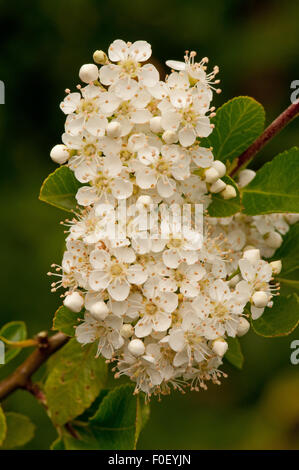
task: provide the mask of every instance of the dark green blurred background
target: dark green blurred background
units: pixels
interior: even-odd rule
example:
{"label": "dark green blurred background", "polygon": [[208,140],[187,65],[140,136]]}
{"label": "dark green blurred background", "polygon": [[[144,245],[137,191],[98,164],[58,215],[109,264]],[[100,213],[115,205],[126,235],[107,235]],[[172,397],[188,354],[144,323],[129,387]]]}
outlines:
{"label": "dark green blurred background", "polygon": [[[37,200],[41,181],[56,167],[49,159],[50,148],[59,142],[65,118],[58,106],[66,87],[73,89],[77,83],[78,70],[83,63],[92,62],[92,52],[97,49],[106,49],[115,38],[127,40],[145,39],[153,45],[153,59],[163,73],[165,59],[181,59],[186,49],[198,51],[199,56],[209,56],[211,65],[219,64],[222,94],[214,100],[218,106],[235,95],[251,95],[265,106],[268,123],[290,103],[290,83],[299,78],[298,56],[299,36],[298,20],[299,8],[298,0],[283,1],[191,0],[143,0],[113,1],[79,0],[0,1],[0,78],[6,86],[6,104],[0,106],[1,178],[1,311],[0,326],[10,320],[25,320],[31,335],[42,329],[50,328],[53,313],[60,303],[58,294],[51,294],[46,274],[52,262],[60,262],[64,234],[58,223],[65,215],[58,210]],[[206,392],[168,396],[160,403],[153,399],[151,419],[139,441],[139,448],[163,449],[242,448],[299,448],[299,366],[292,366],[289,361],[291,340],[299,337],[298,329],[290,337],[268,340],[249,334],[242,340],[246,360],[243,372],[236,371],[225,365],[229,375],[221,387],[213,386]],[[29,414],[38,428],[36,436],[27,448],[47,448],[56,434],[44,412],[26,392],[18,392],[5,403],[5,408]],[[285,149],[298,144],[299,119],[269,145],[255,162],[255,167]],[[0,374],[6,374],[10,366],[2,368]]]}

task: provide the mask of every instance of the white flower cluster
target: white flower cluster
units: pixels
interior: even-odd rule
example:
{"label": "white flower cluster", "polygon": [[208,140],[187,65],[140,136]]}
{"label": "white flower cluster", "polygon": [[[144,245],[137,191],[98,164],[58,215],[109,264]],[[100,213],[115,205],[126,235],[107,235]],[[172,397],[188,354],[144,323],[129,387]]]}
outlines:
{"label": "white flower cluster", "polygon": [[[214,160],[212,149],[200,146],[200,139],[208,136],[214,129],[209,120],[215,111],[211,104],[218,69],[207,74],[207,58],[195,63],[195,53],[186,53],[185,62],[168,61],[167,65],[174,69],[162,82],[155,66],[146,62],[151,54],[151,47],[146,41],[137,41],[132,44],[117,39],[109,46],[108,57],[102,50],[94,53],[95,64],[82,65],[79,77],[86,85],[73,94],[69,90],[60,107],[67,116],[61,143],[51,150],[51,159],[60,164],[67,164],[82,185],[75,196],[81,208],[76,217],[68,221],[69,231],[61,267],[54,265],[59,281],[51,285],[54,292],[60,286],[66,289],[64,305],[74,312],[84,311],[84,319],[76,329],[76,337],[81,344],[98,342],[98,354],[115,363],[116,376],[127,375],[136,383],[136,392],[140,390],[149,395],[168,393],[171,387],[182,389],[188,384],[194,389],[205,388],[208,380],[218,383],[223,373],[218,369],[228,346],[225,338],[244,335],[249,328],[245,306],[250,302],[252,318],[259,318],[266,306],[271,306],[278,287],[272,279],[282,266],[279,261],[272,263],[262,260],[261,256],[271,256],[282,241],[281,237],[288,229],[292,216],[273,215],[249,218],[239,214],[231,218],[215,219],[206,216],[203,224],[204,236],[194,226],[194,211],[191,226],[181,231],[171,228],[166,235],[161,230],[169,205],[200,204],[207,209],[213,192],[227,199],[236,196],[235,188],[222,180],[227,170],[222,162]],[[126,201],[127,218],[115,220],[115,211],[118,203]],[[239,186],[246,185],[255,174],[245,169],[240,176]],[[150,216],[153,205],[166,207],[165,212],[152,220]],[[115,238],[115,228],[125,236]]]}

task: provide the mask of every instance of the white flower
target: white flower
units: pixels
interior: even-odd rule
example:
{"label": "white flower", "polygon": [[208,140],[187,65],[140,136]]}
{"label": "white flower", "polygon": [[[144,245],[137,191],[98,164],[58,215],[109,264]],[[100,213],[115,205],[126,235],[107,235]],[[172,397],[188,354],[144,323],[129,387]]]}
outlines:
{"label": "white flower", "polygon": [[190,265],[195,264],[198,260],[198,251],[202,245],[202,239],[201,234],[193,230],[185,230],[181,237],[177,237],[175,238],[170,235],[169,239],[167,242],[167,249],[163,252],[162,256],[164,264],[169,268],[176,269],[179,265],[179,264],[184,262]]}
{"label": "white flower", "polygon": [[[97,343],[97,354],[115,362],[116,377],[126,375],[136,384],[135,393],[142,391],[148,395],[169,393],[172,388],[182,390],[189,384],[192,389],[206,388],[208,380],[219,385],[221,376],[227,376],[218,369],[228,346],[228,337],[243,336],[250,327],[245,306],[250,301],[252,320],[258,319],[266,307],[271,307],[277,286],[272,277],[282,268],[279,261],[268,263],[260,258],[272,256],[297,216],[293,214],[273,214],[250,217],[241,213],[221,218],[204,216],[214,193],[219,193],[224,199],[235,196],[235,189],[222,180],[226,173],[225,163],[214,159],[212,148],[201,146],[200,139],[214,131],[210,120],[215,114],[211,102],[217,83],[218,66],[207,72],[207,57],[196,63],[194,52],[186,53],[183,62],[167,61],[173,70],[162,82],[154,65],[146,63],[151,54],[151,46],[143,40],[131,44],[118,39],[111,44],[107,55],[102,51],[95,51],[94,61],[102,67],[86,63],[80,70],[80,78],[87,84],[74,93],[68,91],[61,108],[66,115],[65,130],[61,143],[51,150],[50,156],[57,164],[66,164],[81,184],[75,197],[81,208],[63,224],[67,227],[66,246],[61,265],[51,265],[58,281],[51,284],[52,292],[63,286],[65,306],[78,313],[85,309],[84,319],[76,328],[76,338],[82,344]],[[239,186],[247,184],[256,174],[245,169],[240,175]],[[204,215],[202,224],[198,226],[197,215]],[[193,205],[185,212],[185,205]]]}
{"label": "white flower", "polygon": [[84,206],[88,206],[95,203],[114,204],[115,199],[121,200],[130,197],[133,191],[133,185],[129,179],[128,173],[125,167],[123,167],[120,159],[120,157],[103,157],[98,165],[89,175],[90,186],[83,186],[77,191],[76,198],[79,204]]}
{"label": "white flower", "polygon": [[124,344],[124,340],[119,332],[122,325],[122,321],[120,318],[110,314],[104,321],[97,321],[86,311],[84,318],[84,322],[76,327],[76,337],[79,343],[86,344],[98,341],[97,356],[102,355],[107,359],[111,359],[115,351],[121,348]]}
{"label": "white flower", "polygon": [[150,300],[137,293],[135,294],[131,294],[128,300],[128,308],[127,315],[136,318],[137,316],[141,317],[138,321],[135,327],[135,333],[138,338],[142,338],[148,336],[153,330],[157,332],[168,330],[171,324],[171,313],[176,309],[178,302],[176,294],[170,293],[160,294],[160,296]]}
{"label": "white flower", "polygon": [[140,63],[148,60],[151,55],[151,45],[145,41],[137,41],[132,44],[120,40],[116,40],[109,46],[108,53],[109,59],[113,62],[117,62],[117,65],[113,64],[104,65],[100,70],[100,80],[105,85],[116,85],[116,91],[118,96],[123,99],[129,99],[135,94],[137,82],[133,79],[137,78],[140,83],[149,87],[153,87],[159,82],[159,74],[156,68],[151,63],[140,67]]}
{"label": "white flower", "polygon": [[131,248],[122,248],[114,249],[114,255],[111,257],[109,253],[102,249],[95,249],[90,255],[90,262],[93,269],[89,277],[89,283],[92,290],[97,291],[107,289],[112,298],[117,301],[123,301],[128,297],[130,290],[130,284],[142,285],[146,281],[147,275],[143,267],[139,264],[133,264],[136,258],[134,251]]}
{"label": "white flower", "polygon": [[159,283],[159,289],[163,292],[175,292],[179,289],[181,294],[188,298],[193,298],[198,296],[200,291],[199,281],[203,278],[206,272],[202,265],[197,263],[189,266],[183,262],[176,270],[169,270],[168,276],[161,279]]}
{"label": "white flower", "polygon": [[193,358],[199,363],[211,355],[211,352],[208,346],[207,339],[206,341],[204,331],[200,325],[194,326],[190,329],[183,326],[171,329],[168,342],[170,346],[176,353],[173,362],[173,366],[180,366],[183,364],[191,364]]}
{"label": "white flower", "polygon": [[101,99],[101,94],[103,94],[103,89],[94,85],[88,85],[85,87],[80,89],[81,94],[78,92],[68,94],[60,105],[63,112],[68,115],[65,126],[68,133],[74,135],[82,134],[84,130],[95,136],[103,136],[108,123],[105,113],[102,113],[100,109]]}
{"label": "white flower", "polygon": [[190,157],[176,145],[163,145],[161,148],[161,154],[158,148],[149,146],[141,149],[138,152],[138,157],[140,161],[139,165],[136,163],[136,183],[140,188],[145,189],[157,187],[157,190],[160,196],[165,197],[170,197],[174,192],[176,188],[176,184],[175,180],[183,180],[189,177],[190,173],[189,167],[190,163]]}

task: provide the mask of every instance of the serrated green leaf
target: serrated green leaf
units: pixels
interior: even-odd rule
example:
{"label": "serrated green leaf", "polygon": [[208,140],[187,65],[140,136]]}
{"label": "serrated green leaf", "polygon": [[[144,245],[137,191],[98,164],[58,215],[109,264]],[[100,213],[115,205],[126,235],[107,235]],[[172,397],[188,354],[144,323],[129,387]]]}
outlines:
{"label": "serrated green leaf", "polygon": [[278,276],[275,276],[275,280],[277,280],[280,284],[280,293],[283,295],[287,295],[293,293],[294,291],[299,295],[299,225],[298,223],[290,227],[290,229],[284,237],[283,242],[281,246],[275,253],[272,260],[276,260],[280,259],[282,262],[282,269]]}
{"label": "serrated green leaf", "polygon": [[135,448],[137,439],[142,427],[142,418],[146,416],[145,409],[146,405],[141,404],[142,399],[144,402],[144,397],[133,395],[134,389],[134,385],[124,385],[112,390],[103,400],[96,414],[89,420],[94,434],[100,445],[100,449],[112,449],[123,450]]}
{"label": "serrated green leaf", "polygon": [[49,408],[53,422],[59,425],[62,425],[84,412],[92,403],[99,394],[105,383],[107,376],[107,366],[103,358],[95,358],[97,349],[97,345],[93,344],[82,347],[74,337],[59,351],[52,357],[55,362],[52,366],[45,384],[45,391]]}
{"label": "serrated green leaf", "polygon": [[75,209],[78,204],[75,197],[78,190],[82,185],[75,177],[72,171],[66,166],[61,166],[48,176],[43,183],[40,191],[39,198],[41,200],[56,207],[69,212]]}
{"label": "serrated green leaf", "polygon": [[[27,331],[25,323],[22,321],[14,321],[6,324],[2,327],[0,331],[0,335],[10,341],[24,341],[27,337]],[[21,350],[21,348],[17,348],[6,345],[5,348],[5,364],[6,364],[17,356]]]}
{"label": "serrated green leaf", "polygon": [[226,340],[228,344],[228,349],[224,357],[229,362],[234,366],[239,369],[242,369],[244,362],[244,358],[238,338],[234,338],[228,337]]}
{"label": "serrated green leaf", "polygon": [[112,390],[102,399],[98,409],[94,415],[87,421],[81,423],[77,421],[73,423],[73,427],[78,436],[77,440],[69,434],[64,431],[63,438],[66,449],[71,450],[130,450],[135,449],[138,437],[148,418],[149,412],[148,404],[145,404],[144,396],[137,395],[133,395],[134,389],[134,385],[123,385]]}
{"label": "serrated green leaf", "polygon": [[78,318],[79,314],[75,312],[73,312],[64,306],[61,306],[55,313],[53,320],[53,325],[52,329],[60,331],[71,337],[75,335],[75,328],[74,328],[78,323]]}
{"label": "serrated green leaf", "polygon": [[228,176],[225,176],[221,179],[227,184],[232,185],[236,189],[237,195],[235,198],[229,199],[225,199],[219,194],[213,194],[212,199],[212,203],[209,205],[208,210],[209,216],[214,217],[227,217],[241,211],[240,199],[240,195],[239,190],[235,182]]}
{"label": "serrated green leaf", "polygon": [[0,406],[0,446],[1,446],[4,440],[6,435],[7,429],[6,419],[3,411],[1,405]]}
{"label": "serrated green leaf", "polygon": [[218,109],[215,117],[211,121],[215,126],[214,130],[208,138],[200,140],[202,145],[206,147],[212,146],[215,159],[220,160],[227,164],[230,163],[252,144],[255,139],[261,134],[264,128],[265,114],[263,106],[252,98],[245,96],[241,96],[232,99]]}
{"label": "serrated green leaf", "polygon": [[299,149],[295,147],[276,156],[272,161],[267,163],[257,172],[255,177],[242,191],[242,203],[244,207],[244,212],[249,215],[255,215],[271,213],[282,213],[284,212],[299,213]]}
{"label": "serrated green leaf", "polygon": [[35,430],[35,426],[28,417],[18,413],[12,412],[8,412],[5,414],[7,425],[7,431],[6,436],[1,448],[6,449],[11,449],[23,446],[33,438]]}
{"label": "serrated green leaf", "polygon": [[263,314],[259,319],[252,321],[252,325],[255,332],[259,335],[266,337],[277,337],[289,335],[299,324],[299,299],[297,295],[293,293],[293,294],[286,297],[280,296],[274,299],[274,304],[272,308],[266,308]]}

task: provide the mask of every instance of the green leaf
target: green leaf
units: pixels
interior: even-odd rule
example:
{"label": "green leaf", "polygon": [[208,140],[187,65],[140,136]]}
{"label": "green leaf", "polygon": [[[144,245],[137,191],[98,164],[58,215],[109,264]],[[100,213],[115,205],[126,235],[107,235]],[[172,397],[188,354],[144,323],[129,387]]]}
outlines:
{"label": "green leaf", "polygon": [[293,293],[293,294],[286,297],[282,296],[275,298],[273,308],[266,308],[263,314],[259,319],[252,321],[252,325],[255,332],[259,335],[266,337],[277,337],[289,335],[299,324],[299,299],[297,295]]}
{"label": "green leaf", "polygon": [[62,425],[84,412],[92,403],[98,395],[104,386],[107,376],[107,366],[103,358],[95,358],[97,348],[96,344],[89,345],[82,347],[74,337],[59,351],[52,358],[53,360],[49,375],[45,384],[45,391],[49,408],[53,422],[59,425]]}
{"label": "green leaf", "polygon": [[137,396],[133,394],[134,390],[134,385],[124,385],[112,390],[103,400],[97,412],[90,420],[91,427],[101,449],[112,449],[123,450],[135,448],[137,439],[141,429],[146,420],[147,412],[145,410],[147,405],[142,405],[142,399],[144,402],[144,397]]}
{"label": "green leaf", "polygon": [[201,140],[201,145],[208,147],[212,146],[215,159],[220,160],[227,164],[232,162],[237,157],[261,134],[264,128],[265,114],[263,106],[252,98],[244,96],[240,96],[232,99],[218,109],[215,117],[211,121],[215,126],[214,130],[208,138]]}
{"label": "green leaf", "polygon": [[[0,335],[10,341],[24,341],[27,337],[27,331],[25,323],[22,321],[14,321],[6,324],[2,327],[0,331]],[[7,345],[5,347],[5,364],[6,364],[17,356],[21,350],[21,348],[17,348]]]}
{"label": "green leaf", "polygon": [[73,312],[64,306],[61,306],[55,313],[55,315],[53,319],[53,325],[52,329],[60,331],[71,337],[75,335],[75,330],[74,326],[78,323],[78,317],[79,313]]}
{"label": "green leaf", "polygon": [[234,366],[239,369],[242,369],[244,362],[244,357],[242,353],[240,343],[238,339],[239,338],[235,338],[227,337],[226,340],[228,344],[228,349],[224,357],[225,357],[228,362],[229,362]]}
{"label": "green leaf", "polygon": [[257,172],[255,177],[242,191],[242,201],[244,208],[244,212],[249,215],[265,214],[274,212],[279,213],[286,212],[299,213],[299,149],[295,147],[276,156],[272,161],[267,163]]}
{"label": "green leaf", "polygon": [[0,407],[0,446],[1,446],[5,438],[7,430],[7,425],[5,416],[2,409],[1,404]]}
{"label": "green leaf", "polygon": [[18,413],[12,412],[7,412],[5,416],[6,416],[7,428],[7,434],[2,446],[3,449],[10,449],[23,446],[33,438],[35,430],[35,426],[28,417]]}
{"label": "green leaf", "polygon": [[275,253],[272,260],[276,260],[281,259],[282,263],[282,269],[278,276],[275,276],[275,280],[277,280],[280,284],[281,289],[280,292],[283,295],[287,295],[293,293],[294,291],[299,295],[299,248],[298,250],[299,242],[299,224],[292,225],[285,236],[281,246]]}
{"label": "green leaf", "polygon": [[78,204],[75,197],[78,190],[82,185],[75,177],[72,171],[66,166],[61,166],[48,176],[45,181],[44,181],[40,191],[39,199],[45,202],[63,210],[70,211],[74,210]]}
{"label": "green leaf", "polygon": [[131,450],[136,448],[137,439],[149,416],[149,408],[145,401],[144,395],[134,395],[134,385],[123,385],[112,390],[103,398],[96,413],[86,422],[74,422],[73,429],[77,433],[78,439],[76,439],[64,431],[63,438],[65,447],[69,450],[85,450],[89,449],[96,450]]}
{"label": "green leaf", "polygon": [[235,182],[228,176],[221,178],[226,184],[232,185],[236,189],[237,195],[235,198],[229,199],[225,199],[219,194],[213,194],[212,199],[212,203],[209,205],[208,210],[209,216],[214,217],[227,217],[241,211],[240,198],[239,190]]}
{"label": "green leaf", "polygon": [[111,390],[107,389],[102,389],[100,392],[100,393],[89,408],[85,410],[83,414],[78,417],[77,420],[82,421],[86,421],[90,418],[94,416],[94,415],[97,411],[101,403],[104,398]]}
{"label": "green leaf", "polygon": [[65,446],[63,441],[64,440],[59,437],[51,444],[50,449],[51,450],[65,450]]}

